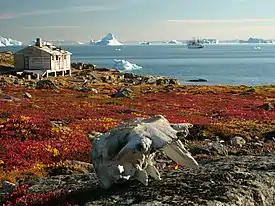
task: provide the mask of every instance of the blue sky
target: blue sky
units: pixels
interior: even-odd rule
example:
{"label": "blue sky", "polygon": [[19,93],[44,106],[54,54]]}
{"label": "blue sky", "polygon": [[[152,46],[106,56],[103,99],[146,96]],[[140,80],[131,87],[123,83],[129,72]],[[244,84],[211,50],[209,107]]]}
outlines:
{"label": "blue sky", "polygon": [[87,41],[91,38],[97,40],[109,32],[114,33],[117,38],[122,41],[143,40],[156,40],[189,39],[195,36],[205,38],[232,39],[246,39],[250,36],[269,38],[275,38],[275,0],[20,0],[0,0],[0,36],[9,37],[23,41],[28,41],[39,37],[50,40],[64,39],[68,40]]}

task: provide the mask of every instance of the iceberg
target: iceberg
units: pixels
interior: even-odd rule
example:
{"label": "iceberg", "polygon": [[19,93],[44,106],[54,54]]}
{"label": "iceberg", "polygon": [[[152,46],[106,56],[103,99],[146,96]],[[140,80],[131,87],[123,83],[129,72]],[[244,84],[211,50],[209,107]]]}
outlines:
{"label": "iceberg", "polygon": [[128,61],[124,60],[120,60],[114,59],[115,65],[114,63],[114,68],[124,70],[132,70],[141,69],[142,67],[135,64],[133,64]]}
{"label": "iceberg", "polygon": [[12,39],[10,38],[1,37],[0,35],[0,45],[1,47],[10,46],[21,46],[22,44],[22,42],[15,40]]}
{"label": "iceberg", "polygon": [[181,44],[183,43],[176,40],[172,40],[167,43],[172,44]]}
{"label": "iceberg", "polygon": [[95,42],[91,42],[91,41],[89,42],[95,45],[106,45],[113,46],[124,45],[118,41],[112,33],[108,33],[110,34],[107,34],[104,38],[100,40]]}

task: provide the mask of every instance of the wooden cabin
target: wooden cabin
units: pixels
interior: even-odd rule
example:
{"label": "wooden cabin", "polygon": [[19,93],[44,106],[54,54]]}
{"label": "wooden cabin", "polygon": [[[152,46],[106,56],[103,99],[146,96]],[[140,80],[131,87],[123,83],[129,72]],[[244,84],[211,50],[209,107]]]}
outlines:
{"label": "wooden cabin", "polygon": [[71,76],[71,53],[62,49],[59,47],[52,45],[43,44],[41,38],[37,38],[35,45],[31,45],[15,53],[14,57],[15,65],[15,69],[21,70],[25,72],[25,73],[29,73],[34,74],[38,76],[48,77],[52,72],[56,77],[59,73],[63,76],[68,73]]}

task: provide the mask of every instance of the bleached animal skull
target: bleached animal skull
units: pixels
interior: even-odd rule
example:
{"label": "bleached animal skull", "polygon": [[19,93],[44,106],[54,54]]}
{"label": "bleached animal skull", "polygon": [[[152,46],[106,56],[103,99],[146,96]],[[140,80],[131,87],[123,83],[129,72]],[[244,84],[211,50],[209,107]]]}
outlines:
{"label": "bleached animal skull", "polygon": [[154,153],[158,150],[162,152],[177,163],[192,168],[197,168],[198,164],[188,151],[187,151],[177,135],[177,128],[173,129],[167,119],[160,115],[145,119],[140,119],[142,118],[127,121],[108,132],[94,138],[92,144],[91,158],[101,187],[106,189],[123,180],[127,180],[132,177],[139,181],[145,185],[148,185],[148,175],[157,180],[161,180],[160,173],[153,164]]}

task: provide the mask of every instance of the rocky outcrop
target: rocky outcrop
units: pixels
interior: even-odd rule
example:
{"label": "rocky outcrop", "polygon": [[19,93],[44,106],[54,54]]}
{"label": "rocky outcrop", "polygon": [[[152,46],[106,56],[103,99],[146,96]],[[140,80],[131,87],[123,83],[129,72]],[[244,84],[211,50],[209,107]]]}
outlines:
{"label": "rocky outcrop", "polygon": [[37,179],[25,182],[29,184],[28,192],[32,193],[39,193],[63,189],[66,200],[75,204],[84,205],[152,205],[156,204],[161,205],[178,205],[215,206],[219,205],[228,206],[237,205],[241,206],[245,205],[252,206],[271,206],[275,204],[274,194],[275,196],[275,156],[244,156],[242,157],[230,157],[218,159],[204,160],[199,161],[200,167],[197,171],[185,169],[171,170],[162,173],[162,181],[151,181],[148,186],[144,186],[134,180],[114,186],[108,190],[104,190],[99,188],[96,177],[94,173],[73,175],[64,175],[47,178]]}
{"label": "rocky outcrop", "polygon": [[157,76],[153,76],[149,75],[145,76],[139,75],[132,73],[127,72],[125,73],[120,71],[116,69],[108,68],[97,68],[96,65],[91,64],[77,63],[72,63],[72,69],[73,67],[72,73],[73,77],[78,79],[83,78],[90,82],[91,83],[96,83],[100,82],[114,84],[138,85],[143,84],[159,85],[170,84],[179,84],[178,80],[174,78],[169,77]]}
{"label": "rocky outcrop", "polygon": [[5,52],[0,52],[0,66],[12,66],[14,62],[14,56],[12,52],[7,51]]}
{"label": "rocky outcrop", "polygon": [[8,73],[13,71],[14,67],[14,56],[12,52],[7,51],[5,52],[0,52],[0,74],[3,74]]}

